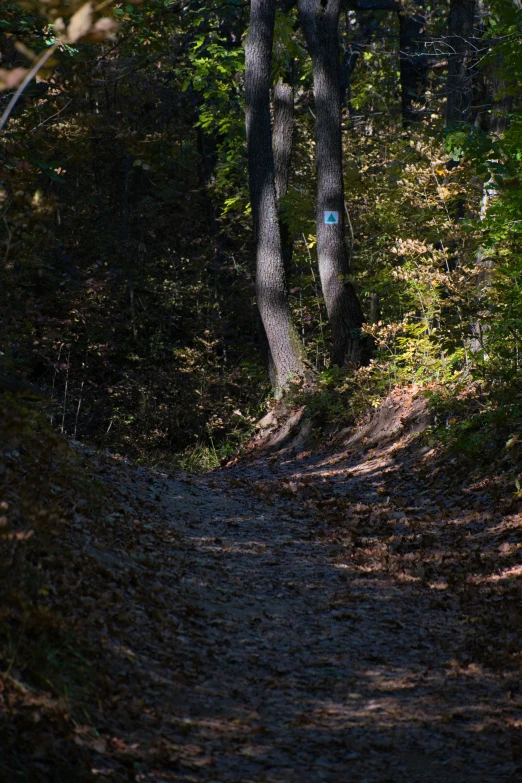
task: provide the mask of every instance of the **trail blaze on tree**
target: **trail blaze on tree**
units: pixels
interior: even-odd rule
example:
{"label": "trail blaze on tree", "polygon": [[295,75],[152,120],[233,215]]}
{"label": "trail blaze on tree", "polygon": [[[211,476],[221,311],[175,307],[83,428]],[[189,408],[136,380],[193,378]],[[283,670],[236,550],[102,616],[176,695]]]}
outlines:
{"label": "trail blaze on tree", "polygon": [[[316,142],[317,193],[316,220],[318,263],[323,293],[332,330],[333,348],[332,357],[335,364],[342,365],[346,359],[357,364],[360,360],[360,331],[363,321],[363,314],[353,285],[346,279],[350,271],[345,241],[344,220],[344,192],[342,154],[340,77],[338,46],[338,28],[341,2],[331,1],[326,5],[318,0],[299,0],[299,12],[304,34],[313,65],[315,107],[317,115]],[[339,222],[333,226],[326,224],[323,217],[325,210],[337,211],[340,216]]]}

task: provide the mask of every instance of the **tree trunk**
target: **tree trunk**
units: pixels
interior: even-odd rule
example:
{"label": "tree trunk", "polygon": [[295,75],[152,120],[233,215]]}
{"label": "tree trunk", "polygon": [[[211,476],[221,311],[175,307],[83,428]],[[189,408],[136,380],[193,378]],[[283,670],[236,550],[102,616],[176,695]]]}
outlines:
{"label": "tree trunk", "polygon": [[473,36],[475,0],[450,0],[450,5],[448,17],[448,34],[447,38],[448,50],[447,105],[446,116],[446,123],[448,127],[460,124],[467,124],[471,122],[471,111],[473,92],[471,67],[473,59]]}
{"label": "tree trunk", "polygon": [[[474,98],[480,107],[480,111],[475,118],[475,123],[487,133],[499,136],[505,133],[510,124],[510,115],[513,110],[514,97],[513,92],[508,86],[509,78],[507,73],[504,54],[500,51],[494,59],[482,64],[477,75],[478,86],[474,88]],[[483,37],[487,32],[487,24],[490,14],[489,3],[485,0],[478,0],[475,18],[475,35],[482,38],[480,49],[480,53],[498,48],[498,40]]]}
{"label": "tree trunk", "polygon": [[[359,362],[361,350],[361,327],[363,320],[362,311],[353,286],[345,279],[350,269],[344,233],[344,193],[343,174],[338,27],[341,1],[334,0],[299,0],[298,5],[300,19],[309,52],[312,57],[316,114],[317,220],[317,249],[321,284],[333,337],[332,359],[335,364],[341,365],[346,361]],[[338,223],[325,223],[325,212],[336,214]]]}
{"label": "tree trunk", "polygon": [[280,78],[274,88],[274,100],[273,148],[274,160],[276,197],[278,202],[286,195],[288,188],[294,130],[294,96],[292,86]]}
{"label": "tree trunk", "polygon": [[414,122],[422,119],[422,113],[413,104],[424,105],[427,82],[427,59],[424,52],[425,30],[426,19],[425,17],[424,0],[416,0],[415,4],[416,8],[415,12],[405,13],[399,10],[400,42],[400,55],[399,53],[403,127],[407,128]]}
{"label": "tree trunk", "polygon": [[245,91],[247,144],[250,196],[253,218],[256,265],[256,292],[258,306],[268,342],[277,377],[276,388],[281,390],[292,377],[304,376],[304,367],[300,352],[299,338],[293,326],[286,291],[276,199],[274,165],[270,112],[270,75],[276,0],[252,0],[251,6],[249,35],[246,46]]}
{"label": "tree trunk", "polygon": [[294,132],[294,93],[291,85],[279,79],[274,88],[273,103],[274,110],[273,133],[273,148],[275,172],[275,185],[280,227],[284,268],[287,276],[290,270],[293,254],[293,243],[287,216],[281,202],[288,190]]}

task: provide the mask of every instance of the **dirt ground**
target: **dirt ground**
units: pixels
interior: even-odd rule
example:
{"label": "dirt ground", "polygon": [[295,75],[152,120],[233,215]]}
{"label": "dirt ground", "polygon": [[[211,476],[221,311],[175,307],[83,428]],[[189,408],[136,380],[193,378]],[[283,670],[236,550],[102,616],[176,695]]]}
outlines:
{"label": "dirt ground", "polygon": [[[125,504],[141,512],[140,523],[109,521],[103,534],[91,535],[84,520],[77,521],[74,540],[98,578],[89,589],[79,588],[70,608],[85,624],[98,655],[93,663],[100,685],[98,701],[84,721],[61,729],[63,743],[78,748],[87,780],[198,783],[441,783],[513,783],[522,780],[522,696],[520,689],[522,607],[520,589],[522,536],[519,503],[498,471],[477,477],[418,441],[418,426],[410,426],[402,411],[398,427],[380,425],[358,437],[345,436],[321,451],[265,451],[202,478],[104,463],[99,471],[118,485]],[[12,780],[70,780],[49,750],[52,732],[36,720],[34,730],[21,735],[34,745],[26,763],[27,775]]]}

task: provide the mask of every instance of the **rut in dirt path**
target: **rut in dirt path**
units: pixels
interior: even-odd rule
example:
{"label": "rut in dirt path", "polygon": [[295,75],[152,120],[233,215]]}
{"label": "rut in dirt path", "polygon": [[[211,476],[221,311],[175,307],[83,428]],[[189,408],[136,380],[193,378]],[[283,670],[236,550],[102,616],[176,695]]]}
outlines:
{"label": "rut in dirt path", "polygon": [[[150,740],[165,745],[164,763],[136,779],[153,782],[158,780],[258,783],[373,783],[398,782],[512,783],[521,779],[522,765],[514,740],[522,725],[521,705],[508,696],[503,678],[478,666],[458,667],[453,660],[465,633],[464,620],[450,595],[437,593],[417,583],[400,583],[385,574],[361,571],[344,545],[318,539],[316,512],[294,500],[274,496],[270,503],[259,499],[247,488],[261,477],[259,464],[186,481],[163,479],[161,492],[174,529],[183,535],[174,555],[183,565],[179,582],[166,597],[174,602],[179,594],[192,607],[180,626],[171,666],[149,666],[148,688],[154,688],[162,706],[163,724],[149,731]],[[143,729],[136,720],[126,740],[145,742]],[[147,663],[138,641],[133,653]]]}

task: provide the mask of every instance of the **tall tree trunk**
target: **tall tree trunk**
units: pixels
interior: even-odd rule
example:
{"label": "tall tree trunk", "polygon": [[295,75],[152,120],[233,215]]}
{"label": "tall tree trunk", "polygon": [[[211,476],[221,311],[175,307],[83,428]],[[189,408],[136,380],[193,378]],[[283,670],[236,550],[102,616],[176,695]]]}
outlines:
{"label": "tall tree trunk", "polygon": [[422,113],[414,107],[414,103],[424,105],[427,82],[427,59],[424,52],[425,30],[426,19],[425,15],[424,0],[416,0],[414,12],[409,5],[406,11],[399,11],[400,43],[400,72],[403,126],[407,128],[414,122],[422,118]]}
{"label": "tall tree trunk", "polygon": [[279,79],[274,88],[273,95],[273,148],[275,171],[275,185],[280,227],[284,268],[287,276],[291,266],[293,251],[293,244],[287,216],[281,202],[288,190],[294,132],[294,91],[291,85]]}
{"label": "tall tree trunk", "polygon": [[[486,133],[500,136],[506,131],[510,124],[510,115],[513,109],[514,97],[512,89],[509,89],[509,76],[506,71],[505,58],[500,51],[493,61],[483,63],[477,75],[478,88],[474,89],[474,98],[480,106],[481,110],[475,120]],[[490,15],[489,1],[485,0],[478,0],[475,18],[475,34],[482,38],[479,55],[487,50],[491,51],[498,47],[498,40],[484,37],[487,33],[487,21]]]}
{"label": "tall tree trunk", "polygon": [[270,111],[270,75],[276,4],[275,0],[251,0],[250,27],[246,47],[245,91],[247,144],[250,196],[253,218],[256,265],[256,292],[259,311],[268,342],[277,377],[276,388],[282,389],[292,377],[304,376],[304,367],[300,352],[299,338],[292,322],[286,291],[276,198]]}
{"label": "tall tree trunk", "polygon": [[472,74],[471,70],[473,58],[473,36],[475,0],[450,0],[450,5],[448,17],[448,34],[447,38],[448,52],[447,100],[446,121],[447,126],[470,123],[473,93]]}
{"label": "tall tree trunk", "polygon": [[[313,65],[315,105],[316,109],[317,223],[317,247],[320,278],[333,338],[332,358],[335,364],[341,365],[346,361],[359,362],[361,350],[361,329],[363,314],[353,286],[345,279],[350,269],[344,232],[344,196],[342,152],[341,105],[338,28],[341,0],[299,0],[298,5],[301,24]],[[330,224],[325,223],[325,212],[337,213],[338,222]]]}
{"label": "tall tree trunk", "polygon": [[274,113],[273,134],[273,145],[276,197],[278,202],[286,195],[288,188],[294,130],[294,98],[293,87],[280,78],[274,87],[273,96]]}

